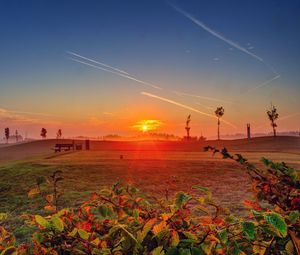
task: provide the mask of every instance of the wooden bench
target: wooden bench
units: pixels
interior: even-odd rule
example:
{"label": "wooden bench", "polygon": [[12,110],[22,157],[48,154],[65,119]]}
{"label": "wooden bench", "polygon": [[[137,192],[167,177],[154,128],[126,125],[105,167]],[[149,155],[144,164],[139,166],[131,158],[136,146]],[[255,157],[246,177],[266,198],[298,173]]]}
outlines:
{"label": "wooden bench", "polygon": [[74,150],[82,150],[82,144],[77,144],[71,143],[73,144],[55,144],[54,148],[52,148],[54,151],[55,152],[67,151]]}
{"label": "wooden bench", "polygon": [[74,149],[74,144],[56,144],[53,150],[54,150],[54,152],[69,151],[72,149]]}

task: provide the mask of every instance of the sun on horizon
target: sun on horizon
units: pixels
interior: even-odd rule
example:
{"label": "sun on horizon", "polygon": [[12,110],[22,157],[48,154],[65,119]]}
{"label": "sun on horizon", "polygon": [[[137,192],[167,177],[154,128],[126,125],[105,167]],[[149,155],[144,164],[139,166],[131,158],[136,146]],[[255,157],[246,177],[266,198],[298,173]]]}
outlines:
{"label": "sun on horizon", "polygon": [[134,129],[140,131],[144,133],[151,131],[153,131],[157,130],[162,126],[162,122],[158,120],[153,119],[150,119],[146,120],[141,120],[136,122],[132,127]]}

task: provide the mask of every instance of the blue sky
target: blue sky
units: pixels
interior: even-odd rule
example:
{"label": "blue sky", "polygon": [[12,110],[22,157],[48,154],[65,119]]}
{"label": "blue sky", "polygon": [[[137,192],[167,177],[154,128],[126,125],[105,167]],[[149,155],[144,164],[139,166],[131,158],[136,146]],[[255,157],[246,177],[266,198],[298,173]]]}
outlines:
{"label": "blue sky", "polygon": [[[0,8],[0,105],[3,122],[0,126],[9,125],[19,129],[34,132],[43,124],[54,130],[62,125],[72,135],[80,132],[71,126],[86,123],[82,128],[86,133],[95,135],[109,132],[130,133],[130,123],[144,118],[159,119],[165,124],[162,130],[180,134],[182,127],[181,122],[190,111],[176,105],[142,95],[141,92],[146,92],[184,104],[206,113],[213,114],[213,109],[222,104],[225,108],[225,118],[236,126],[236,131],[225,124],[223,129],[225,133],[243,131],[246,122],[252,121],[258,131],[268,130],[265,110],[272,102],[277,105],[281,116],[287,116],[298,112],[299,104],[300,29],[300,1],[169,1],[128,1],[2,1]],[[71,60],[68,50],[126,71],[136,78],[149,83],[159,85],[164,90],[157,90],[134,81]],[[189,14],[226,39],[232,41],[249,52],[263,59],[262,62],[236,48],[204,29],[171,6],[173,5]],[[195,112],[193,116],[195,132],[211,134],[216,121]],[[278,126],[285,130],[297,130],[300,123],[297,113],[294,118],[287,119]],[[194,95],[220,99],[227,103],[175,94],[174,90]],[[277,76],[277,78],[257,89],[252,90]],[[31,114],[12,113],[13,111],[31,112]],[[124,128],[116,128],[121,122]]]}

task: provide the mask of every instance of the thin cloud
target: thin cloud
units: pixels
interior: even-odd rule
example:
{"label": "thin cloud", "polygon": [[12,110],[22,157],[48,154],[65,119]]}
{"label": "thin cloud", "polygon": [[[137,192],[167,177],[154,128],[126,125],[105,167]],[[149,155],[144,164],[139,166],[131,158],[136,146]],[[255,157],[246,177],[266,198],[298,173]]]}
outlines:
{"label": "thin cloud", "polygon": [[269,84],[273,81],[281,77],[280,76],[279,74],[274,77],[264,82],[253,88],[252,88],[245,93],[248,93],[261,88],[264,87]]}
{"label": "thin cloud", "polygon": [[152,84],[135,78],[131,76],[123,74],[122,73],[111,70],[98,66],[97,66],[93,64],[88,63],[84,61],[79,60],[71,57],[67,57],[71,60],[88,66],[104,71],[120,76],[134,81],[138,83],[143,84],[149,86],[153,88],[162,90],[162,88],[158,86]]}
{"label": "thin cloud", "polygon": [[109,116],[116,115],[114,113],[110,112],[102,112],[103,115],[111,115]]}
{"label": "thin cloud", "polygon": [[79,54],[69,51],[66,52],[69,54],[83,59],[97,64],[111,69],[124,74],[128,75],[130,74],[125,71],[120,69],[119,69],[115,67],[113,67],[107,64],[94,60],[90,58],[88,58]]}
{"label": "thin cloud", "polygon": [[[157,99],[161,100],[162,101],[167,102],[174,105],[181,107],[200,114],[208,117],[216,119],[216,116],[211,114],[206,113],[194,108],[178,102],[162,97],[146,92],[141,92],[142,95]],[[229,125],[234,128],[236,128],[237,127],[233,124],[223,119],[221,119],[221,121],[228,125]]]}
{"label": "thin cloud", "polygon": [[231,104],[235,102],[220,99],[216,98],[209,97],[197,95],[187,93],[179,91],[173,91],[174,94],[181,96],[186,96],[198,98],[207,100],[212,101],[224,103],[229,103]]}
{"label": "thin cloud", "polygon": [[53,115],[49,115],[41,113],[31,112],[17,111],[13,111],[1,108],[0,109],[0,118],[1,122],[12,123],[18,123],[29,124],[27,123],[35,124],[40,123],[38,124],[45,123],[59,123],[55,121],[49,121],[45,122],[44,120],[30,117],[24,116],[25,115],[34,116],[32,115],[43,116],[48,117]]}

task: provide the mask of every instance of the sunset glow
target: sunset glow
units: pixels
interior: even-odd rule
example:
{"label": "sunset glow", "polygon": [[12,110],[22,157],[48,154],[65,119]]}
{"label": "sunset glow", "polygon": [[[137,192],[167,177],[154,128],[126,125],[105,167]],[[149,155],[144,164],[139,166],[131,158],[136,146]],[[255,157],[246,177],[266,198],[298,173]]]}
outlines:
{"label": "sunset glow", "polygon": [[[87,8],[82,1],[75,1],[72,5],[49,1],[44,5],[30,3],[17,7],[26,10],[16,14],[14,4],[9,1],[2,6],[0,20],[2,64],[0,70],[0,131],[7,127],[18,131],[24,137],[38,139],[42,126],[47,129],[49,138],[54,138],[58,129],[62,129],[66,137],[86,136],[99,137],[111,134],[117,134],[124,137],[133,137],[137,132],[157,131],[183,137],[185,133],[185,118],[192,113],[191,135],[216,138],[216,120],[214,112],[217,107],[224,107],[225,113],[221,120],[221,132],[225,135],[246,135],[246,124],[251,123],[251,133],[266,134],[272,131],[265,113],[271,102],[279,108],[278,132],[296,132],[300,127],[299,99],[299,73],[296,67],[300,65],[300,35],[298,29],[300,23],[298,2],[273,1],[269,0],[248,6],[238,1],[226,4],[221,1],[213,5],[208,1],[91,1]],[[139,120],[147,120],[147,124],[134,124]],[[160,119],[164,124],[156,122],[151,123],[151,119]]]}
{"label": "sunset glow", "polygon": [[144,133],[146,132],[158,130],[161,127],[162,123],[158,120],[140,120],[142,121],[138,121],[135,125],[131,126],[135,129],[140,131]]}

